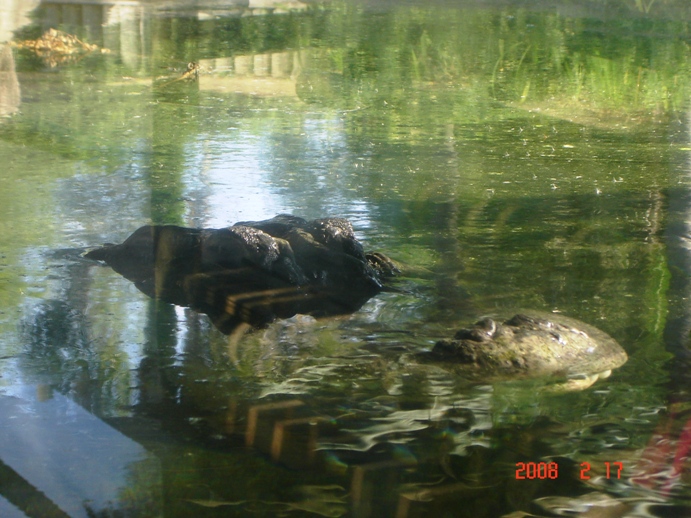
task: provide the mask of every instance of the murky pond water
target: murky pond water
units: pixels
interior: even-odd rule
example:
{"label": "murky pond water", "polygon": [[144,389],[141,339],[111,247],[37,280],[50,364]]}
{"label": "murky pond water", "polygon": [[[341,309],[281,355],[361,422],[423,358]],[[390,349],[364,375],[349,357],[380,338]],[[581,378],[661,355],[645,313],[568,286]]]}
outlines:
{"label": "murky pond water", "polygon": [[[0,0],[0,52],[0,359],[0,516],[600,516],[690,516],[688,334],[691,329],[689,229],[691,218],[688,101],[691,84],[689,14],[685,2],[564,2],[557,8],[529,2],[507,3],[277,2],[17,2]],[[282,212],[308,218],[347,217],[367,250],[379,250],[405,264],[407,273],[353,314],[319,320],[302,314],[250,332],[233,345],[202,313],[149,298],[113,270],[81,257],[91,247],[121,242],[140,226],[150,223],[219,228],[240,221],[268,219]],[[485,315],[513,315],[519,308],[571,316],[611,334],[627,351],[630,361],[585,391],[557,392],[540,379],[474,383],[445,369],[414,369],[405,360]],[[47,50],[34,42],[50,29],[62,30]]]}

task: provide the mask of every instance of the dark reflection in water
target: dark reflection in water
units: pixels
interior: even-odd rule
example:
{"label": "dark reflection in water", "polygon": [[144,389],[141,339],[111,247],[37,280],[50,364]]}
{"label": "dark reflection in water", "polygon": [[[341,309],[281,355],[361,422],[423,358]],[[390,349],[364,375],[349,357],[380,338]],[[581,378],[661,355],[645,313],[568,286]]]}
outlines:
{"label": "dark reflection in water", "polygon": [[[0,100],[11,99],[0,123],[0,222],[0,336],[0,514],[95,516],[430,516],[551,516],[605,513],[633,516],[688,515],[688,259],[686,255],[689,85],[687,4],[652,2],[565,3],[561,6],[457,3],[261,3],[42,3],[32,26],[12,27],[15,42],[33,40],[52,27],[109,50],[48,63],[24,45],[0,57]],[[320,321],[301,314],[249,333],[238,345],[236,362],[229,357],[227,338],[203,315],[142,295],[128,281],[80,256],[89,245],[121,241],[144,224],[220,229],[236,221],[259,221],[280,213],[348,218],[365,247],[383,251],[410,266],[394,291],[375,294],[353,314]],[[521,308],[563,313],[605,330],[626,348],[630,362],[586,391],[555,394],[540,380],[477,384],[440,369],[412,368],[404,353],[426,349],[482,315],[512,313]],[[76,475],[72,487],[59,483],[62,469]]]}

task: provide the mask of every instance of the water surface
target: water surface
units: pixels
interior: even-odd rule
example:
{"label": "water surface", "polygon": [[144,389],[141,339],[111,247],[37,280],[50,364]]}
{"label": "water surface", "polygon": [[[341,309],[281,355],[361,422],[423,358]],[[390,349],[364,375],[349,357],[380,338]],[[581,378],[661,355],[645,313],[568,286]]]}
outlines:
{"label": "water surface", "polygon": [[[92,52],[41,55],[17,45],[3,48],[0,61],[0,226],[0,367],[1,443],[16,445],[0,449],[0,469],[11,483],[0,483],[0,514],[35,516],[524,516],[583,515],[590,507],[614,507],[625,516],[689,515],[688,437],[689,227],[689,17],[684,3],[564,3],[557,8],[535,4],[330,2],[325,4],[163,3],[90,4],[43,2],[38,6],[1,2],[14,23],[1,36],[16,43],[37,38],[52,27],[100,47]],[[268,219],[277,214],[348,217],[367,249],[380,250],[410,266],[411,273],[353,315],[320,321],[301,316],[253,332],[241,340],[234,363],[226,338],[199,313],[150,299],[113,271],[80,258],[85,248],[122,240],[145,223],[221,228],[237,221]],[[518,307],[565,314],[607,331],[628,351],[628,363],[588,390],[555,395],[537,382],[471,383],[443,371],[420,373],[399,362],[400,352],[424,349],[485,314],[512,314]],[[517,479],[519,463],[558,466],[551,475]],[[199,65],[199,77],[183,78],[190,61]],[[60,484],[62,470],[76,475],[71,484]]]}

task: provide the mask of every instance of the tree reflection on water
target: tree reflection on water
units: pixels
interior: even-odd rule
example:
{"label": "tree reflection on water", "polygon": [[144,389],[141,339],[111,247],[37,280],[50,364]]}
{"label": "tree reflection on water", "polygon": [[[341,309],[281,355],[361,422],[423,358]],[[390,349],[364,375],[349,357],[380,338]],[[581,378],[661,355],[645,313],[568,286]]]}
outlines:
{"label": "tree reflection on water", "polygon": [[[4,50],[0,62],[0,177],[1,262],[0,321],[0,402],[22,419],[35,419],[43,433],[88,435],[97,443],[135,444],[140,461],[121,460],[108,502],[81,502],[91,493],[54,492],[3,453],[0,472],[29,491],[27,499],[0,484],[0,515],[7,505],[26,513],[39,500],[71,515],[114,515],[123,510],[165,516],[262,514],[507,516],[607,509],[660,516],[686,511],[688,298],[686,232],[688,217],[688,4],[677,2],[564,2],[556,8],[530,2],[403,4],[380,2],[308,4],[232,3],[42,3],[30,25],[7,25],[1,8],[2,39],[31,40],[53,27],[112,51],[50,68],[28,49]],[[412,272],[396,292],[380,293],[352,315],[322,322],[300,316],[248,334],[240,345],[237,365],[228,358],[226,338],[202,315],[143,296],[124,279],[79,257],[88,245],[121,241],[144,224],[220,228],[236,221],[259,220],[286,212],[310,219],[331,215],[351,219],[359,240],[408,264]],[[480,315],[507,312],[520,307],[562,312],[605,330],[626,348],[631,361],[588,391],[558,395],[543,393],[539,382],[477,385],[439,371],[422,375],[399,361],[401,351],[423,349]],[[72,468],[90,443],[85,439],[69,462],[48,442],[15,447],[23,459],[43,459]],[[516,480],[517,463],[558,463],[558,478]],[[42,399],[65,417],[39,420]],[[622,479],[606,478],[605,463],[623,463]],[[12,428],[9,409],[0,423],[1,445]],[[182,82],[189,63],[198,63],[199,76]],[[75,424],[70,417],[101,422],[107,429]],[[590,479],[579,478],[584,461],[594,468]]]}

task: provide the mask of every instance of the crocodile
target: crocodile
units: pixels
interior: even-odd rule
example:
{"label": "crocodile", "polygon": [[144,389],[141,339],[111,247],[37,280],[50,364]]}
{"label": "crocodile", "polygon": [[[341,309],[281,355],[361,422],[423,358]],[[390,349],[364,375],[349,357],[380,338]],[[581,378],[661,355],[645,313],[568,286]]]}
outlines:
{"label": "crocodile", "polygon": [[608,377],[613,369],[620,367],[627,361],[627,355],[623,348],[608,334],[588,324],[562,315],[525,310],[501,322],[489,317],[482,318],[473,325],[457,331],[453,339],[438,340],[431,350],[415,354],[415,360],[421,363],[442,365],[444,369],[462,373],[465,378],[488,380],[544,377],[564,380],[563,389],[581,389],[589,386],[599,379]]}
{"label": "crocodile", "polygon": [[146,295],[177,305],[188,306],[209,316],[218,329],[230,335],[242,322],[259,328],[279,318],[287,318],[300,313],[321,317],[355,312],[370,298],[387,289],[384,281],[400,272],[397,263],[380,252],[366,253],[356,237],[349,221],[342,218],[323,218],[310,221],[294,216],[282,214],[268,220],[239,222],[227,228],[213,229],[188,228],[172,225],[149,225],[139,228],[121,244],[108,244],[85,253],[85,258],[104,262],[130,281]]}

